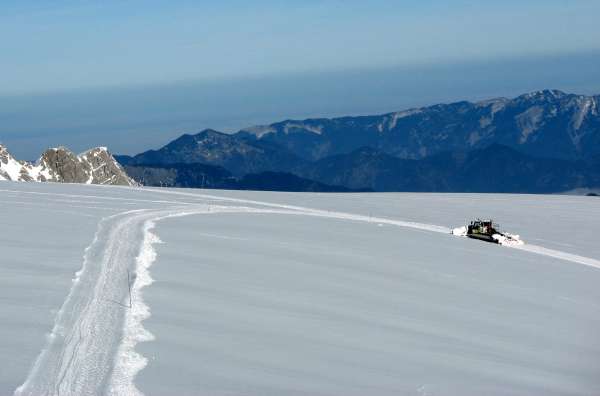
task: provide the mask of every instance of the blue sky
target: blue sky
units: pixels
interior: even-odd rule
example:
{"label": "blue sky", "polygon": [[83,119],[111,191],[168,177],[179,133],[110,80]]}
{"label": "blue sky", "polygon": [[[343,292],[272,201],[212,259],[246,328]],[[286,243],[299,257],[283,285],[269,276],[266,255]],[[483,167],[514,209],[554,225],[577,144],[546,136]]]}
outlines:
{"label": "blue sky", "polygon": [[266,0],[244,1],[127,1],[31,1],[3,0],[0,11],[0,139],[12,150],[30,158],[47,145],[65,144],[81,150],[92,143],[107,145],[117,152],[134,152],[150,148],[180,134],[209,127],[235,130],[257,122],[277,121],[282,118],[376,113],[443,101],[518,94],[531,89],[556,88],[586,93],[599,92],[600,46],[600,1],[590,0],[453,1],[425,0],[386,1],[380,0],[284,1]]}
{"label": "blue sky", "polygon": [[350,0],[317,1],[313,0],[291,1],[258,0],[250,1],[127,1],[29,1],[3,0],[0,10],[0,52],[4,55],[0,67],[0,93],[43,92],[98,87],[189,80],[210,80],[236,77],[437,63],[572,52],[600,49],[600,29],[597,20],[600,13],[600,2],[591,0],[526,0],[480,1],[450,0],[360,1]]}

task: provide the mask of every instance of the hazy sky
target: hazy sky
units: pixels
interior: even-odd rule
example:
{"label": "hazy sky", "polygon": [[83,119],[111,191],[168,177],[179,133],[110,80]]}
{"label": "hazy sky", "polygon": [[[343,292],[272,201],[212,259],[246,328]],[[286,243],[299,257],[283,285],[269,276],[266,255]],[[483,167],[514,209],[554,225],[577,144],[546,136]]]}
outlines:
{"label": "hazy sky", "polygon": [[0,88],[3,93],[46,91],[123,84],[222,78],[356,68],[541,54],[550,54],[600,49],[600,0],[504,0],[500,1],[432,0],[385,1],[381,0],[283,1],[268,0],[170,1],[135,0],[71,1],[37,1],[3,0],[0,9],[0,52],[3,56],[0,65]]}
{"label": "hazy sky", "polygon": [[[347,0],[318,1],[314,0],[128,1],[34,1],[2,0],[0,12],[0,141],[19,145],[10,149],[31,157],[46,145],[71,144],[77,149],[101,140],[115,151],[136,152],[184,132],[210,127],[234,130],[255,123],[299,116],[353,114],[386,111],[436,101],[514,94],[533,88],[558,88],[592,92],[600,88],[600,78],[590,71],[583,81],[577,70],[599,66],[600,42],[600,0],[521,0],[485,1],[447,0],[363,1]],[[470,82],[464,74],[477,69],[475,81]],[[549,58],[552,70],[538,70]],[[411,76],[417,75],[420,87]]]}

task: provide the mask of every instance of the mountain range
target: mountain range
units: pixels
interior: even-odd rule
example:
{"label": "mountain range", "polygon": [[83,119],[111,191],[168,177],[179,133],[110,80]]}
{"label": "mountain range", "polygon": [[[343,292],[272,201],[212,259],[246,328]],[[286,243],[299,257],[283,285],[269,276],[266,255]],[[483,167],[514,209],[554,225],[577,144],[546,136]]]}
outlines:
{"label": "mountain range", "polygon": [[3,145],[0,145],[0,180],[17,181],[54,182],[120,185],[134,186],[138,184],[130,178],[119,164],[105,147],[98,147],[77,155],[64,147],[53,148],[47,149],[35,163],[16,160]]}
{"label": "mountain range", "polygon": [[[151,150],[132,156],[116,156],[138,182],[145,182],[138,177],[152,168],[151,185],[163,184],[157,168],[169,169],[171,184],[183,187],[204,187],[210,173],[213,185],[225,186],[228,181],[255,180],[265,176],[265,172],[276,172],[281,177],[269,187],[285,190],[293,177],[304,179],[306,185],[317,183],[338,188],[395,191],[553,192],[600,187],[600,97],[569,94],[555,90],[545,90],[522,95],[513,99],[500,98],[473,103],[465,101],[406,110],[382,115],[298,120],[288,120],[272,124],[247,128],[233,134],[226,134],[211,129],[195,134],[185,134],[157,150]],[[189,167],[202,165],[202,179]]]}
{"label": "mountain range", "polygon": [[47,149],[36,163],[15,160],[0,144],[0,180],[69,182],[74,183],[131,185],[139,184],[156,186],[327,192],[374,191],[503,192],[528,193],[549,193],[573,190],[597,190],[600,186],[600,97],[569,94],[554,89],[525,94],[512,99],[501,98],[472,103],[465,101],[418,108],[380,115],[292,120],[248,128],[229,134],[209,129],[193,134],[185,134],[156,150],[150,150],[134,156],[113,156],[102,146],[77,155],[63,147]]}
{"label": "mountain range", "polygon": [[496,143],[511,147],[529,155],[574,160],[600,154],[600,96],[588,96],[568,94],[555,90],[546,90],[522,95],[513,99],[500,98],[474,103],[464,101],[450,104],[442,104],[375,116],[345,117],[329,119],[311,119],[300,121],[289,120],[269,125],[243,129],[237,134],[259,142],[277,144],[295,155],[310,161],[318,160],[331,155],[346,154],[362,147],[372,147],[398,158],[411,159],[420,159],[445,151],[480,149]]}

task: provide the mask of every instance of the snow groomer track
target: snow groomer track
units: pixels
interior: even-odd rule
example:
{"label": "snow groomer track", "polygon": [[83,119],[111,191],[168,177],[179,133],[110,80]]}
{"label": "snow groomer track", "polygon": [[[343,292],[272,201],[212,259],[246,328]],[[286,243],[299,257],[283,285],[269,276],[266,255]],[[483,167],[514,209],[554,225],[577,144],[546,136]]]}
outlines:
{"label": "snow groomer track", "polygon": [[[153,245],[160,242],[160,236],[152,231],[156,223],[165,218],[188,216],[218,216],[222,214],[261,214],[312,217],[338,221],[347,221],[406,228],[435,235],[439,238],[454,238],[457,242],[463,240],[451,235],[451,223],[447,226],[404,220],[390,216],[376,216],[310,207],[295,204],[273,202],[229,196],[227,192],[212,194],[156,189],[140,189],[129,198],[105,195],[104,191],[128,191],[120,188],[81,188],[77,194],[60,192],[56,188],[51,192],[24,190],[2,186],[0,192],[43,200],[64,200],[73,204],[105,206],[118,206],[125,202],[132,208],[102,217],[92,242],[84,252],[82,268],[77,272],[67,298],[58,312],[46,346],[37,358],[23,384],[15,391],[15,395],[52,395],[141,394],[134,384],[135,375],[146,366],[147,359],[133,350],[138,342],[151,340],[153,336],[141,324],[149,315],[149,308],[144,301],[141,288],[153,283],[147,268],[157,259]],[[551,248],[526,243],[510,247],[489,246],[489,249],[516,249],[527,254],[533,254],[600,269],[600,260]],[[128,273],[131,277],[132,306],[129,306]],[[527,243],[527,235],[522,233],[524,239]],[[474,245],[482,242],[468,241]]]}

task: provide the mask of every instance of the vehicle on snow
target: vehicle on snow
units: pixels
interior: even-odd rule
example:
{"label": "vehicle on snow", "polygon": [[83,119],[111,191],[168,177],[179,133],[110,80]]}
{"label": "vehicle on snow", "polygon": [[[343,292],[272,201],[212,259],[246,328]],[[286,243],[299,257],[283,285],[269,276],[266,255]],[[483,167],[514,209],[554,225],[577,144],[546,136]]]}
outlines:
{"label": "vehicle on snow", "polygon": [[499,239],[494,237],[496,235],[505,235],[498,231],[499,226],[491,220],[482,220],[478,219],[471,222],[467,227],[466,236],[470,238],[482,240],[488,242],[499,243]]}
{"label": "vehicle on snow", "polygon": [[491,220],[484,220],[478,219],[470,222],[468,225],[452,229],[451,234],[470,238],[503,245],[514,246],[523,245],[524,243],[520,238],[520,236],[514,234],[499,232],[499,226]]}

